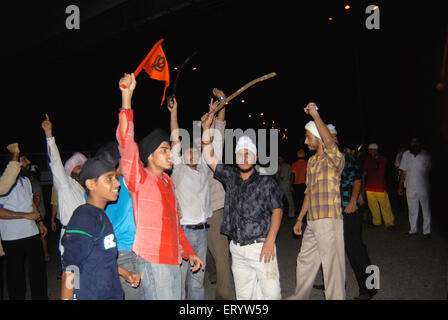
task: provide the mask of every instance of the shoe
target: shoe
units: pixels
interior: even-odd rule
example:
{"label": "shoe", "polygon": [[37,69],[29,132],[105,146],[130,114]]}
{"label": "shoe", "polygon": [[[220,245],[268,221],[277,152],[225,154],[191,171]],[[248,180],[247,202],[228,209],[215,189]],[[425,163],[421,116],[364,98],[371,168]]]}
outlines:
{"label": "shoe", "polygon": [[415,233],[408,233],[410,232],[404,234],[408,236],[409,237],[414,236],[417,234]]}
{"label": "shoe", "polygon": [[423,234],[423,237],[426,238],[431,238],[431,234],[430,233],[428,234]]}
{"label": "shoe", "polygon": [[385,228],[388,230],[393,231],[397,228],[394,226],[390,226]]}
{"label": "shoe", "polygon": [[321,285],[313,285],[314,290],[315,289],[324,291],[325,289],[325,288],[324,284],[319,284]]}
{"label": "shoe", "polygon": [[365,294],[362,294],[356,297],[354,297],[354,300],[370,300],[374,297],[373,296]]}

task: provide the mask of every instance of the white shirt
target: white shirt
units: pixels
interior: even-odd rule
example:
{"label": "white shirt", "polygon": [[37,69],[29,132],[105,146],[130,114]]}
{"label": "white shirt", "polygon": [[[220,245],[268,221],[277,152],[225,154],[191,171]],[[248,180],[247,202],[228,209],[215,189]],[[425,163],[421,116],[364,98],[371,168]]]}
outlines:
{"label": "white shirt", "polygon": [[[210,194],[212,210],[215,211],[224,208],[225,198],[225,190],[221,182],[214,178],[214,172],[208,167],[208,174],[210,186]],[[223,150],[223,146],[225,137],[225,130],[226,122],[216,119],[215,128],[214,140],[212,141],[212,145],[214,149],[214,156],[218,161],[222,161]]]}
{"label": "white shirt", "polygon": [[[0,206],[8,210],[16,212],[33,212],[33,196],[31,184],[28,178],[23,177],[17,179],[16,183],[8,194],[0,197]],[[39,229],[35,221],[23,218],[21,219],[0,219],[0,233],[2,241],[8,241],[21,239],[33,236],[39,234]]]}
{"label": "white shirt", "polygon": [[75,209],[79,206],[85,203],[85,190],[76,180],[68,176],[65,171],[60,156],[54,137],[47,138],[47,149],[50,160],[50,166],[53,177],[53,184],[57,193],[59,217],[63,226],[67,225]]}
{"label": "white shirt", "polygon": [[429,174],[432,166],[431,163],[431,156],[425,151],[423,150],[416,156],[408,151],[404,152],[400,165],[399,169],[405,171],[406,171],[406,177],[404,183],[405,188],[409,190],[422,191],[429,191]]}
{"label": "white shirt", "polygon": [[211,209],[210,191],[210,187],[208,175],[208,166],[202,156],[196,170],[191,168],[182,162],[179,154],[181,144],[179,143],[172,149],[172,154],[174,165],[171,177],[175,185],[175,192],[182,216],[180,221],[182,225],[195,225],[201,223],[205,223],[207,218],[211,217],[213,213]]}

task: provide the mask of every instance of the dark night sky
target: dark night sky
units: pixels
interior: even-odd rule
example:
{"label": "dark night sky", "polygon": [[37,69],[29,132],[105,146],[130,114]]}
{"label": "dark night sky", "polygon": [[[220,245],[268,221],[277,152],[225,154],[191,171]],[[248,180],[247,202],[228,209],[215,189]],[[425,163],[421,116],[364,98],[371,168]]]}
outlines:
{"label": "dark night sky", "polygon": [[[186,126],[206,112],[213,87],[221,88],[229,95],[247,82],[274,71],[279,75],[249,89],[229,106],[227,114],[229,128],[258,127],[261,122],[249,119],[248,115],[264,112],[266,119],[276,121],[282,129],[287,128],[289,140],[283,149],[293,153],[303,133],[303,128],[308,119],[302,111],[307,102],[316,101],[320,106],[324,120],[335,124],[342,135],[357,138],[359,143],[377,141],[386,153],[393,154],[413,131],[423,133],[430,148],[436,146],[441,140],[442,117],[435,86],[439,79],[448,15],[446,1],[428,1],[421,5],[402,1],[379,1],[381,29],[368,31],[365,27],[365,8],[372,2],[333,1],[312,1],[308,4],[290,1],[276,1],[265,4],[253,1],[211,1],[214,5],[187,8],[139,26],[123,28],[123,24],[108,24],[110,33],[105,36],[98,27],[104,17],[81,20],[81,30],[66,31],[45,41],[37,41],[35,36],[65,22],[64,1],[42,1],[45,10],[36,10],[22,2],[3,12],[2,76],[6,82],[3,86],[3,124],[0,129],[4,146],[15,139],[21,143],[23,152],[45,152],[45,140],[40,124],[46,112],[50,115],[59,147],[62,151],[93,150],[102,142],[114,139],[120,98],[117,82],[124,72],[132,72],[157,40],[164,37],[163,47],[170,67],[178,66],[197,49],[197,54],[181,75],[178,86],[179,115],[181,126]],[[169,112],[159,105],[164,83],[149,79],[142,71],[134,97],[136,138],[140,139],[156,126],[169,127]],[[121,13],[121,20],[133,20],[132,13]],[[346,2],[353,6],[350,11],[343,10]],[[83,10],[82,1],[78,1],[82,16]],[[171,78],[173,82],[176,74],[172,68]],[[245,105],[239,102],[244,97]]]}

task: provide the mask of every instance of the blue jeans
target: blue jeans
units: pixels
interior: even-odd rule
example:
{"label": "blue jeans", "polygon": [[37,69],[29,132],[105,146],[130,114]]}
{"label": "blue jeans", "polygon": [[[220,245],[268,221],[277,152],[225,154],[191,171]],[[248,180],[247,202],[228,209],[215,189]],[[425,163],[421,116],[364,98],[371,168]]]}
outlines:
{"label": "blue jeans", "polygon": [[[186,298],[185,285],[188,278],[188,300],[204,300],[204,278],[205,272],[201,269],[193,273],[190,269],[190,265],[189,261],[183,261],[181,266],[182,280],[182,299],[185,300]],[[207,229],[195,230],[185,228],[185,226],[182,226],[184,233],[190,244],[195,251],[198,257],[205,263],[206,259],[207,247]]]}
{"label": "blue jeans", "polygon": [[[117,260],[118,266],[132,273],[137,273],[136,262],[136,253],[122,250],[119,250],[119,254]],[[123,277],[120,277],[120,280],[125,297],[125,300],[143,300],[143,295],[142,290],[140,285],[136,288],[132,287],[130,283],[126,281]]]}
{"label": "blue jeans", "polygon": [[137,263],[136,261],[137,272],[142,275],[140,286],[143,293],[143,300],[181,300],[181,274],[179,265],[158,264],[152,263],[137,255]]}

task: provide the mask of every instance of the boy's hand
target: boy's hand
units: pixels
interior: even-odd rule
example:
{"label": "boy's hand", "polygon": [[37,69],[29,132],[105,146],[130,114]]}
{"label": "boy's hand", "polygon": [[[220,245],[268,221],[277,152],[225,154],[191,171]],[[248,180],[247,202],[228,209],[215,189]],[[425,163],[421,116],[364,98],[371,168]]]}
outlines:
{"label": "boy's hand", "polygon": [[47,138],[51,137],[52,135],[52,123],[50,121],[48,114],[45,114],[46,119],[43,121],[41,125],[44,131]]}
{"label": "boy's hand", "polygon": [[120,89],[122,92],[122,94],[132,94],[136,86],[136,81],[133,73],[129,74],[125,74],[125,76],[124,77],[120,79],[119,84]]}

